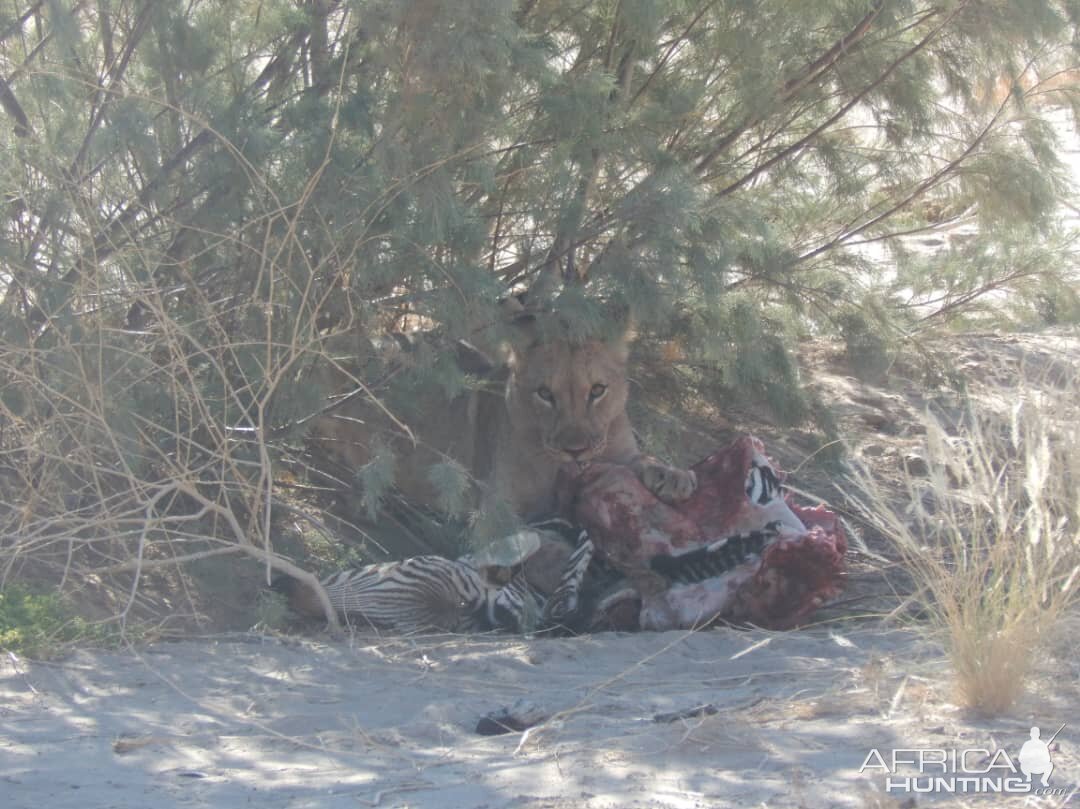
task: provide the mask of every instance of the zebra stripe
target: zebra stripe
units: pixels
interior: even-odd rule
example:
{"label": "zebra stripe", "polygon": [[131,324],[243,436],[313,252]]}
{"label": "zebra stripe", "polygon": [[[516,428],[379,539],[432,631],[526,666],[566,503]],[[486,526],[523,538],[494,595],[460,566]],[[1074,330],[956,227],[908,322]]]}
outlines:
{"label": "zebra stripe", "polygon": [[781,490],[781,483],[774,470],[769,466],[753,460],[745,482],[745,491],[751,502],[763,506],[780,496]]}
{"label": "zebra stripe", "polygon": [[542,625],[546,627],[565,626],[578,612],[581,606],[581,591],[587,571],[595,553],[594,543],[588,538],[586,531],[582,531],[579,538],[580,543],[565,563],[559,585],[550,596],[544,609]]}
{"label": "zebra stripe", "polygon": [[439,631],[463,632],[475,630],[478,624],[485,624],[490,587],[477,570],[465,562],[434,556],[419,556],[396,562],[388,562],[332,574],[322,582],[332,605],[347,618],[354,617],[368,625],[402,632]]}
{"label": "zebra stripe", "polygon": [[486,612],[487,625],[479,628],[484,629],[496,629],[516,633],[528,633],[534,631],[539,624],[545,605],[543,596],[530,586],[523,573],[519,571],[504,587],[489,591]]}
{"label": "zebra stripe", "polygon": [[387,562],[333,574],[321,581],[331,603],[347,619],[352,618],[366,626],[406,633],[430,631],[471,632],[498,630],[520,633],[531,632],[539,626],[546,599],[529,585],[523,573],[519,571],[502,587],[493,586],[467,559],[452,560],[436,556],[419,556],[396,562]]}
{"label": "zebra stripe", "polygon": [[689,584],[720,576],[732,570],[752,558],[760,556],[765,547],[778,535],[780,522],[771,522],[762,529],[743,534],[737,534],[678,555],[661,554],[650,559],[650,568],[674,583]]}
{"label": "zebra stripe", "polygon": [[321,581],[332,606],[347,619],[361,625],[403,633],[431,631],[470,632],[498,630],[517,633],[563,629],[572,625],[582,609],[582,590],[587,572],[594,560],[595,547],[584,530],[575,529],[566,521],[549,521],[538,526],[548,531],[557,530],[564,539],[573,531],[577,536],[577,547],[565,562],[556,590],[548,597],[530,585],[522,569],[517,568],[507,583],[501,587],[492,583],[470,557],[453,560],[431,555],[381,563],[331,574]]}

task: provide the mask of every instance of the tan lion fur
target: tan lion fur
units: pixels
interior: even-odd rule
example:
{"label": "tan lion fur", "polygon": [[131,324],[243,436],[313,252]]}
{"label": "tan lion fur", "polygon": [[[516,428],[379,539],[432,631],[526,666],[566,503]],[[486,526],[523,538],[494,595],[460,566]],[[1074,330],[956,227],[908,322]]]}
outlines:
{"label": "tan lion fur", "polygon": [[369,462],[377,440],[392,447],[397,457],[395,486],[412,502],[434,507],[438,498],[427,473],[433,463],[450,458],[462,465],[475,480],[474,506],[500,500],[519,518],[547,517],[555,507],[555,481],[560,468],[600,461],[635,465],[645,484],[668,500],[688,498],[694,487],[692,475],[641,456],[626,412],[629,328],[613,339],[573,341],[529,315],[518,319],[506,367],[487,374],[487,385],[447,401],[434,394],[429,401],[412,402],[411,410],[422,415],[410,424],[416,443],[371,401],[361,399],[318,421],[312,436],[352,470]]}

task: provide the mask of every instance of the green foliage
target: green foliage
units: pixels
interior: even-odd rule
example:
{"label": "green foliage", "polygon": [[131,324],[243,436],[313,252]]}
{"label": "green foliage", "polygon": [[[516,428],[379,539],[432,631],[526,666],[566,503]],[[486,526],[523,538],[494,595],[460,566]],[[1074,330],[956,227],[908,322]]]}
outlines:
{"label": "green foliage", "polygon": [[839,319],[847,359],[855,373],[861,378],[869,380],[878,380],[884,376],[892,362],[887,343],[880,333],[873,328],[873,324],[862,311],[853,310],[842,315]]}
{"label": "green foliage", "polygon": [[287,598],[284,594],[269,590],[260,590],[256,596],[255,615],[256,620],[255,628],[262,629],[277,630],[283,628],[288,622],[290,615]]}
{"label": "green foliage", "polygon": [[0,592],[0,649],[35,658],[45,658],[55,655],[66,645],[78,642],[101,641],[107,637],[107,632],[99,625],[90,624],[76,614],[58,593],[33,593],[22,587],[10,585]]}
{"label": "green foliage", "polygon": [[368,516],[372,521],[377,518],[380,505],[389,492],[394,482],[396,461],[393,451],[382,443],[374,448],[371,460],[356,471],[356,481],[359,487],[362,507],[367,511]]}
{"label": "green foliage", "polygon": [[451,517],[456,517],[463,512],[467,504],[466,496],[471,486],[470,477],[467,470],[454,460],[448,460],[431,465],[427,476],[437,493],[439,508]]}
{"label": "green foliage", "polygon": [[[131,537],[138,519],[153,522],[153,536],[187,541],[193,513],[236,542],[267,545],[274,461],[300,458],[299,440],[335,390],[368,387],[408,422],[431,386],[453,396],[477,384],[437,346],[421,346],[398,373],[353,348],[388,329],[431,329],[490,348],[497,340],[497,298],[512,290],[555,301],[574,335],[612,336],[631,313],[643,341],[677,342],[687,396],[765,397],[780,417],[794,422],[808,414],[788,345],[802,334],[842,336],[855,363],[876,374],[907,338],[939,325],[1068,323],[1078,320],[1075,245],[1061,214],[1069,191],[1058,133],[1064,114],[1080,112],[1080,91],[1047,82],[1076,63],[1077,10],[1062,0],[1011,0],[921,6],[908,0],[720,0],[495,0],[338,0],[145,4],[104,1],[34,4],[21,24],[5,11],[0,48],[6,66],[0,157],[6,216],[0,232],[0,467],[27,485],[0,513],[0,531],[50,542],[79,537]],[[384,446],[357,474],[364,510],[375,515],[394,484],[393,454]],[[431,471],[445,507],[460,510],[461,471],[444,465]],[[97,503],[92,516],[68,503]]]}
{"label": "green foliage", "polygon": [[470,533],[468,537],[475,551],[483,552],[485,548],[484,543],[497,542],[499,538],[505,537],[513,533],[521,527],[521,515],[515,514],[503,500],[493,498],[482,503],[484,507],[471,515]]}

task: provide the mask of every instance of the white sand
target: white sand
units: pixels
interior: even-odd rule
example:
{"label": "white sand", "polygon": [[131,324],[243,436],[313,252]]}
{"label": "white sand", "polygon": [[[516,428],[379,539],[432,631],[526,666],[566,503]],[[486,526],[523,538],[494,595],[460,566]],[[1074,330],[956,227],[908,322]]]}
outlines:
{"label": "white sand", "polygon": [[[1076,665],[1052,672],[1010,716],[979,723],[948,704],[947,669],[937,648],[910,631],[818,629],[778,634],[724,630],[532,640],[501,637],[390,639],[362,635],[334,644],[245,635],[156,645],[129,653],[80,651],[57,663],[30,663],[3,653],[0,663],[0,807],[272,807],[430,807],[434,809],[608,807],[858,807],[903,805],[873,790],[882,780],[857,773],[870,748],[1003,746],[1016,754],[1032,723],[1048,727],[1070,722],[1055,746],[1053,786],[1079,783],[1080,693]],[[476,736],[478,718],[525,697],[556,716],[527,735]],[[1063,799],[982,797],[930,801],[970,806],[1061,806]],[[664,724],[653,721],[654,714],[689,708],[712,702],[718,714]]]}

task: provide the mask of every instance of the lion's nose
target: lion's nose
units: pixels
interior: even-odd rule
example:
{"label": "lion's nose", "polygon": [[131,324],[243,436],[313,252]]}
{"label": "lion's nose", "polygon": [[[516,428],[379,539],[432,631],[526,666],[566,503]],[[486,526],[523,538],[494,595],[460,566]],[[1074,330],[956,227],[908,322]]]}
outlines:
{"label": "lion's nose", "polygon": [[588,444],[575,447],[564,447],[564,450],[572,459],[577,460],[582,456],[589,451],[590,448]]}

